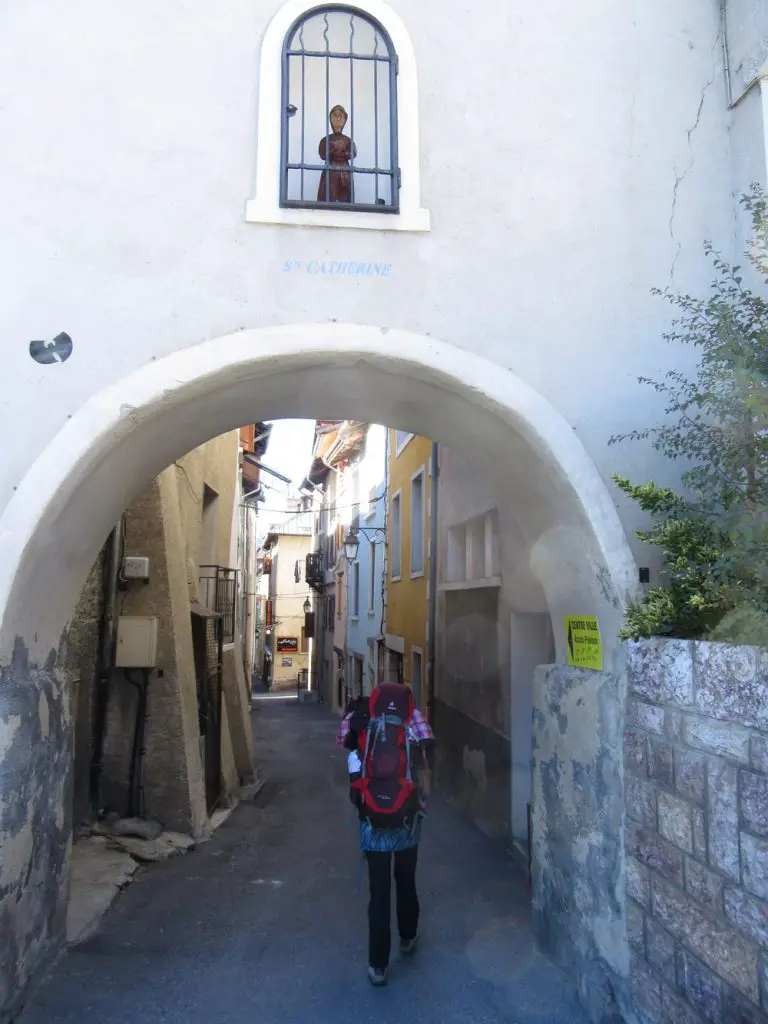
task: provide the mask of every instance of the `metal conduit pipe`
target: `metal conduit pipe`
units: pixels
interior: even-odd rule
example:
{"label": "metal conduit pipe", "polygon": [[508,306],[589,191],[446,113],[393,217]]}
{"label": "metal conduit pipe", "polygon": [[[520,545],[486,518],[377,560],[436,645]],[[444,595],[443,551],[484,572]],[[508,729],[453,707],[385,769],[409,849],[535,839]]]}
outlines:
{"label": "metal conduit pipe", "polygon": [[150,673],[148,669],[141,670],[141,678],[136,680],[127,668],[124,673],[126,681],[137,690],[137,704],[129,786],[129,817],[143,818],[145,814],[144,779],[144,770],[146,755],[146,725],[148,717],[148,692]]}
{"label": "metal conduit pipe", "polygon": [[111,674],[114,661],[118,585],[122,556],[124,520],[122,516],[109,536],[104,562],[102,610],[99,627],[99,654],[96,679],[96,704],[93,727],[93,746],[90,773],[89,793],[91,814],[96,817],[101,809],[101,779],[103,767],[103,753]]}
{"label": "metal conduit pipe", "polygon": [[429,646],[427,688],[427,709],[429,722],[433,723],[435,699],[436,624],[437,602],[438,506],[438,443],[433,441],[431,456],[430,527],[430,539],[429,552],[430,562],[429,585]]}

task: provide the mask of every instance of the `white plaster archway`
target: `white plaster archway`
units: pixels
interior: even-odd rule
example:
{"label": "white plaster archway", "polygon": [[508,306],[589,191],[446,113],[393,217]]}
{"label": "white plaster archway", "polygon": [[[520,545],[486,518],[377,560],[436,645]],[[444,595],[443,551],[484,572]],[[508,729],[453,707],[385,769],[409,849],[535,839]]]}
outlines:
{"label": "white plaster archway", "polygon": [[636,593],[635,567],[620,520],[599,473],[568,423],[545,399],[509,371],[454,346],[403,330],[329,323],[252,329],[200,344],[149,364],[92,397],[67,423],[31,467],[0,518],[0,664],[8,664],[16,640],[20,638],[33,661],[42,663],[56,646],[98,550],[123,509],[155,475],[189,449],[218,434],[255,419],[287,417],[347,417],[385,423],[443,441],[483,464],[503,487],[529,545],[532,570],[542,584],[552,618],[559,660],[564,660],[563,614],[597,614],[609,656],[627,598]]}

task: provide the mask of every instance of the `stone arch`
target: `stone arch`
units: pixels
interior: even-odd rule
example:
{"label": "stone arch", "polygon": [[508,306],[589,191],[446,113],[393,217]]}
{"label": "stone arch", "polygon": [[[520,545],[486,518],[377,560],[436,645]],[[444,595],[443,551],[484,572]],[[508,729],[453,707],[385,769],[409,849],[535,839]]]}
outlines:
{"label": "stone arch", "polygon": [[[635,592],[635,566],[619,519],[601,476],[569,425],[543,397],[509,371],[449,344],[403,330],[330,323],[252,329],[194,346],[148,364],[87,400],[35,460],[0,517],[0,732],[6,800],[0,800],[0,828],[8,847],[0,906],[14,950],[0,973],[0,986],[16,1009],[28,981],[63,940],[69,869],[72,730],[69,684],[57,667],[57,649],[91,565],[118,516],[153,477],[184,453],[212,437],[258,418],[339,416],[389,424],[446,442],[492,475],[502,499],[514,510],[532,574],[541,586],[554,627],[558,665],[541,670],[542,703],[534,711],[534,875],[533,898],[537,930],[561,961],[586,979],[598,964],[602,999],[628,974],[623,880],[621,735],[623,731],[624,678],[616,637],[625,601]],[[564,613],[599,616],[607,671],[601,674],[566,668]],[[582,807],[574,778],[593,775],[600,764],[609,783],[596,820],[591,802]],[[557,921],[565,884],[591,912]],[[612,854],[604,864],[593,848],[597,843]]]}
{"label": "stone arch", "polygon": [[530,551],[530,567],[543,588],[553,624],[559,661],[565,661],[564,614],[598,615],[607,653],[610,657],[626,600],[635,592],[635,565],[617,512],[596,467],[564,418],[541,396],[511,372],[449,344],[403,330],[331,323],[247,330],[188,348],[147,365],[92,397],[69,421],[32,465],[0,518],[0,664],[8,664],[15,644],[22,643],[32,662],[42,664],[56,647],[88,570],[117,516],[150,479],[187,450],[258,415],[261,420],[289,416],[326,417],[336,415],[387,423],[447,442],[484,465],[504,486]]}

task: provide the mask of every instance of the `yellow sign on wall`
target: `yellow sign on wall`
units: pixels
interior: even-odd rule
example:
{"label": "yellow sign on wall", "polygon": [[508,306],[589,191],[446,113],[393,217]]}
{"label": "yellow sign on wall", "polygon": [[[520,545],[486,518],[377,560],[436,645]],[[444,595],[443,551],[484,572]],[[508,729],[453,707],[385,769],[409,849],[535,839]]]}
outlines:
{"label": "yellow sign on wall", "polygon": [[599,671],[602,671],[603,665],[601,642],[598,621],[595,616],[565,616],[564,621],[567,641],[568,665]]}

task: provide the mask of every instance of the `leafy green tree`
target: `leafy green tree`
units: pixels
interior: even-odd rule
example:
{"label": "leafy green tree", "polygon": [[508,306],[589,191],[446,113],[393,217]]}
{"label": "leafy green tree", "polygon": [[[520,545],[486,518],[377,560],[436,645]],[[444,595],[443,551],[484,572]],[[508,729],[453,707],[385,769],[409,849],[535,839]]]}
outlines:
{"label": "leafy green tree", "polygon": [[[630,607],[621,636],[635,638],[654,635],[696,637],[768,645],[768,300],[746,286],[740,267],[731,265],[708,243],[704,246],[717,274],[707,299],[654,290],[674,307],[677,315],[664,339],[673,344],[695,347],[699,361],[693,377],[671,369],[662,380],[639,379],[665,397],[667,421],[661,426],[613,436],[609,443],[646,438],[666,458],[684,461],[681,495],[651,482],[638,486],[620,476],[613,477],[618,487],[651,515],[651,529],[638,532],[638,538],[664,551],[666,587],[652,587],[642,601]],[[741,200],[753,219],[754,243],[746,258],[765,284],[768,280],[768,199],[757,185]]]}

